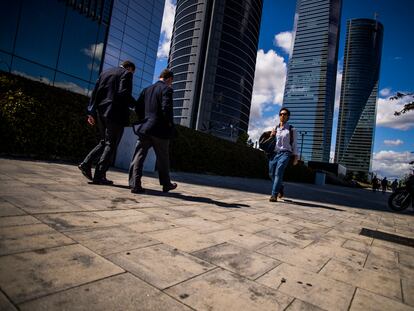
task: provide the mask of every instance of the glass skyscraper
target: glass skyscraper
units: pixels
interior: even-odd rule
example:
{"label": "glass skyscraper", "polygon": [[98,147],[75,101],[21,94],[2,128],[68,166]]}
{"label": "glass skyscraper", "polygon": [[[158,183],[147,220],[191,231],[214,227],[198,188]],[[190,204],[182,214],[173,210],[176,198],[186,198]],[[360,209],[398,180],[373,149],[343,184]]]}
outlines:
{"label": "glass skyscraper", "polygon": [[298,0],[295,17],[294,44],[288,66],[288,70],[284,94],[283,106],[291,111],[290,123],[304,136],[298,134],[302,160],[329,162],[332,128],[335,94],[340,20],[342,0]]}
{"label": "glass skyscraper", "polygon": [[0,2],[0,70],[7,71],[87,95],[93,87],[102,68],[119,65],[122,60],[129,59],[136,63],[137,69],[134,81],[134,91],[135,95],[145,86],[152,82],[164,4],[163,0],[39,0],[8,0]]}
{"label": "glass skyscraper", "polygon": [[236,140],[241,133],[247,133],[255,69],[260,23],[263,5],[262,0],[178,0],[177,5],[169,59],[169,66],[175,74],[174,81],[174,117],[176,123],[230,140]]}
{"label": "glass skyscraper", "polygon": [[343,75],[342,82],[337,134],[335,153],[335,162],[343,164],[350,172],[368,174],[370,170],[376,118],[376,105],[377,99],[383,36],[383,28],[382,24],[375,20],[369,19],[352,19],[347,22],[347,29]]}

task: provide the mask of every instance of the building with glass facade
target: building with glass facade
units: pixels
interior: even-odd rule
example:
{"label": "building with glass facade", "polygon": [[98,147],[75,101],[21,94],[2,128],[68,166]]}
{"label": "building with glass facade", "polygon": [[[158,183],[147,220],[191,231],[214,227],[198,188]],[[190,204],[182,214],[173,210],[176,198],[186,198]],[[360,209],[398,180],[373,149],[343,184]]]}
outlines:
{"label": "building with glass facade", "polygon": [[262,0],[178,0],[176,10],[173,34],[169,58],[169,66],[175,74],[174,81],[174,117],[176,123],[230,140],[236,140],[241,133],[247,132],[248,128],[250,110],[262,9]]}
{"label": "building with glass facade", "polygon": [[342,4],[342,0],[298,0],[295,17],[294,42],[292,53],[288,65],[288,70],[284,93],[283,106],[291,111],[290,123],[298,130],[299,138],[302,159],[306,161],[316,161],[329,162],[336,84],[337,61],[339,38],[340,19]]}
{"label": "building with glass facade", "polygon": [[343,74],[342,81],[335,153],[335,162],[339,163],[345,166],[347,170],[357,174],[359,173],[368,174],[371,168],[372,152],[376,119],[376,105],[378,94],[378,88],[383,36],[383,28],[382,24],[375,20],[369,19],[352,19],[347,22],[347,28]]}
{"label": "building with glass facade", "polygon": [[135,96],[143,86],[152,83],[164,5],[164,0],[37,0],[7,0],[0,3],[0,70],[7,71],[83,94],[89,94],[101,70],[113,66],[118,66],[120,62],[126,59],[132,60],[138,66],[134,80],[134,92]]}

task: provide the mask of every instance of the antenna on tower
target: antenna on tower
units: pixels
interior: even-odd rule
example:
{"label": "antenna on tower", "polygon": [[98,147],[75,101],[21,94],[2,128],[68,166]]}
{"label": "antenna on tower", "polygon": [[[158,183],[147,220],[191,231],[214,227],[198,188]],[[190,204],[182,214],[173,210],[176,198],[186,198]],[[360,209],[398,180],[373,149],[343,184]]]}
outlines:
{"label": "antenna on tower", "polygon": [[374,12],[374,19],[377,20],[379,16],[379,13],[378,12]]}

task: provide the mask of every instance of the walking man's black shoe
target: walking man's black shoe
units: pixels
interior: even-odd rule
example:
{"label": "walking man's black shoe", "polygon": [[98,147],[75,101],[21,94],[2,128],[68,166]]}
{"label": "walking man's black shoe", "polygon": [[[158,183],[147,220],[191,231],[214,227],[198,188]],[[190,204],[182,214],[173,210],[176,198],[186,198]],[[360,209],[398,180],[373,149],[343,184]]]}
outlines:
{"label": "walking man's black shoe", "polygon": [[92,175],[91,167],[88,165],[84,163],[82,163],[78,165],[79,170],[80,170],[85,177],[89,180],[93,180]]}
{"label": "walking man's black shoe", "polygon": [[136,194],[141,194],[145,193],[145,189],[142,187],[135,187],[131,189],[131,193]]}
{"label": "walking man's black shoe", "polygon": [[277,202],[277,196],[273,196],[273,195],[269,198],[269,202]]}
{"label": "walking man's black shoe", "polygon": [[113,185],[113,181],[109,180],[104,177],[103,178],[97,179],[94,178],[92,181],[93,184],[102,185]]}
{"label": "walking man's black shoe", "polygon": [[170,192],[168,191],[173,190],[177,188],[177,184],[176,183],[172,183],[168,185],[165,185],[163,186],[163,190],[161,191],[166,192]]}

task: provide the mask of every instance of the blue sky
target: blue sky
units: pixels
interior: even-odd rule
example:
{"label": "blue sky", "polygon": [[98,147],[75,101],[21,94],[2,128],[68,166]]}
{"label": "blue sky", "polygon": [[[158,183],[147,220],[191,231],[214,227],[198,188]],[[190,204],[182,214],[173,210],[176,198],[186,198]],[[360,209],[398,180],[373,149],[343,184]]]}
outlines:
{"label": "blue sky", "polygon": [[[407,92],[414,92],[414,35],[412,31],[414,27],[414,21],[412,17],[414,10],[414,0],[343,0],[340,40],[338,57],[337,94],[338,99],[340,89],[346,29],[346,21],[351,18],[373,18],[376,12],[377,18],[384,26],[384,38],[379,88],[380,92],[377,107],[377,124],[375,134],[373,162],[372,168],[374,172],[381,176],[398,177],[408,173],[410,168],[408,162],[414,158],[414,129],[414,112],[408,113],[400,117],[394,117],[393,112],[402,106],[403,102],[389,101],[388,97],[398,91]],[[290,47],[296,3],[296,0],[264,0],[263,11],[257,61],[255,81],[249,129],[249,135],[255,140],[263,130],[273,126],[276,114],[282,105],[283,92]],[[166,66],[175,8],[175,0],[166,0],[159,51],[155,75]],[[339,100],[337,99],[334,122],[332,151],[334,147]]]}

